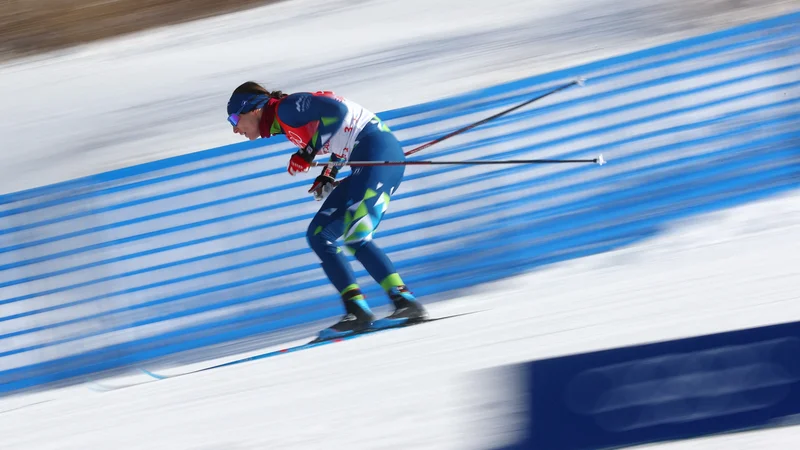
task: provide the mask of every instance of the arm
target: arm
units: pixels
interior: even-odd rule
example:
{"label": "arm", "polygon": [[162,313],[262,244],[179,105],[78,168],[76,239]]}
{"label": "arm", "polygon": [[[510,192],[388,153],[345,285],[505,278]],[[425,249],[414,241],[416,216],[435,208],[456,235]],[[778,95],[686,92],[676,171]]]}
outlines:
{"label": "arm", "polygon": [[[339,157],[330,151],[329,144],[332,138],[339,130],[348,113],[347,106],[334,98],[323,96],[316,96],[304,93],[290,95],[282,102],[277,113],[282,121],[289,127],[301,129],[305,136],[300,136],[300,142],[292,141],[302,148],[293,155],[290,161],[288,171],[292,175],[300,171],[306,171],[310,168],[310,164],[317,154],[331,153],[330,158],[331,162],[341,161],[347,158]],[[321,174],[317,177],[308,192],[313,194],[318,201],[324,199],[336,186],[335,178],[341,167],[328,164],[324,167]]]}
{"label": "arm", "polygon": [[277,112],[281,120],[290,127],[302,130],[301,142],[294,141],[306,154],[310,161],[318,154],[324,154],[330,151],[328,147],[331,139],[339,130],[348,113],[347,106],[335,98],[327,96],[312,95],[308,93],[295,93],[283,100]]}

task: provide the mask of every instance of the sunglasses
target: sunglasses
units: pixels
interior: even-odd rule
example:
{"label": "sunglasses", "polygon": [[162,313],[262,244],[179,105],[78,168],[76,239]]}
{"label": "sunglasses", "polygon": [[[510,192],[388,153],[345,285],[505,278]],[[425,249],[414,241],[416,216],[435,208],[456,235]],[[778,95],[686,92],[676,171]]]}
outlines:
{"label": "sunglasses", "polygon": [[[261,94],[257,94],[250,97],[242,106],[237,112],[229,115],[227,119],[230,124],[234,127],[238,126],[242,114],[249,112],[259,106],[259,103],[263,103],[261,101],[255,102],[252,100],[259,99],[265,95]],[[244,110],[247,109],[247,111]]]}
{"label": "sunglasses", "polygon": [[239,113],[235,113],[228,116],[228,122],[234,127],[238,126],[238,124],[240,119],[240,115]]}

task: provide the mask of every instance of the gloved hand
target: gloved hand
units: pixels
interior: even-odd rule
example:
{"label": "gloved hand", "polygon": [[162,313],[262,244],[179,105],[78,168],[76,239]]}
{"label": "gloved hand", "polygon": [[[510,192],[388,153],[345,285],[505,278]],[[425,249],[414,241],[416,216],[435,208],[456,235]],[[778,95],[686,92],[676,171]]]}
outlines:
{"label": "gloved hand", "polygon": [[308,192],[313,194],[316,200],[319,201],[324,200],[333,190],[338,184],[332,177],[325,175],[319,175],[315,180]]}
{"label": "gloved hand", "polygon": [[307,149],[305,150],[299,150],[291,156],[287,169],[288,173],[293,176],[297,173],[302,172],[307,172],[310,168],[310,164],[314,158],[314,154]]}

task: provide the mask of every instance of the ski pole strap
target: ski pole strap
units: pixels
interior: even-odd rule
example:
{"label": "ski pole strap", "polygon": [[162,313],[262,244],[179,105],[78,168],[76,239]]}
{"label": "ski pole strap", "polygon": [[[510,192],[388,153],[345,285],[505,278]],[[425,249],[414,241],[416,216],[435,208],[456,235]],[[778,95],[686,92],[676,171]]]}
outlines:
{"label": "ski pole strap", "polygon": [[[345,161],[345,159],[332,154],[329,162],[324,164],[324,168],[321,175],[327,176],[333,179],[335,179],[338,173],[342,166],[341,164],[337,164]],[[318,164],[312,163],[313,166]]]}

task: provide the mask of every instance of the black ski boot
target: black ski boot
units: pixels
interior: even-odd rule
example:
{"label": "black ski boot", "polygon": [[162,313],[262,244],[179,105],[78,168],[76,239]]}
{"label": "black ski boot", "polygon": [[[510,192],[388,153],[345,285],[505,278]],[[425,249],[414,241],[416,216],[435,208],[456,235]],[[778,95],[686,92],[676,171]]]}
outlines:
{"label": "black ski boot", "polygon": [[373,327],[377,329],[387,328],[416,323],[424,321],[428,318],[428,314],[423,306],[405,286],[399,286],[391,289],[388,293],[391,300],[396,310],[391,315],[373,322]]}
{"label": "black ski boot", "polygon": [[318,336],[318,340],[325,340],[348,336],[349,335],[365,331],[371,327],[375,317],[364,299],[360,300],[345,300],[344,302],[346,313],[339,322],[326,329],[322,330]]}

